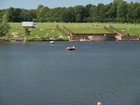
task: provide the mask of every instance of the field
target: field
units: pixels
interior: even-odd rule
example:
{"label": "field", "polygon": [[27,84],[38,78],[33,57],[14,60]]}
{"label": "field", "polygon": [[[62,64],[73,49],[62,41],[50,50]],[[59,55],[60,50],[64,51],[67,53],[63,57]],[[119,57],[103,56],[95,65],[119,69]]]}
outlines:
{"label": "field", "polygon": [[129,35],[127,34],[134,36],[132,35],[140,36],[140,24],[113,24],[112,26],[116,28],[117,30],[121,31],[127,35]]}
{"label": "field", "polygon": [[[26,35],[27,38],[28,36],[28,39],[34,38],[39,39],[43,37],[46,38],[50,39],[48,38],[53,38],[57,39],[60,38],[67,39],[67,36],[62,34],[63,33],[61,33],[55,28],[57,24],[55,23],[37,23],[37,28],[30,28],[30,35]],[[11,28],[9,34],[10,32],[10,37],[22,37],[25,33],[25,28],[22,28],[21,23],[10,23]]]}
{"label": "field", "polygon": [[132,35],[140,36],[140,23],[139,25],[137,24],[132,24],[116,23],[64,23],[59,25],[63,26],[61,25],[63,25],[70,29],[71,30],[75,33],[111,33],[109,32],[102,27],[106,26],[107,27],[111,25],[111,26],[116,27],[114,28],[122,32],[127,35],[127,34]]}
{"label": "field", "polygon": [[[66,40],[67,40],[67,35],[63,33],[62,33],[56,29],[57,24],[61,29],[64,26],[71,30],[72,32],[77,33],[104,33],[102,34],[106,33],[110,33],[110,32],[104,29],[104,26],[108,27],[108,26],[112,25],[110,26],[116,27],[114,28],[122,32],[127,35],[129,34],[130,35],[135,35],[140,36],[140,25],[135,24],[131,24],[115,23],[36,23],[37,27],[38,28],[31,28],[30,31],[30,35],[26,35],[26,36],[28,39],[33,38],[48,38],[48,39],[52,37],[56,39],[61,39],[59,38]],[[21,23],[10,23],[11,28],[9,34],[9,36],[4,36],[7,37],[21,37],[25,34],[25,30],[26,29],[22,28]]]}
{"label": "field", "polygon": [[61,25],[63,25],[70,29],[72,32],[76,34],[77,33],[98,33],[96,34],[100,33],[104,33],[102,34],[107,33],[111,33],[109,32],[103,28],[105,26],[103,24],[89,23],[67,23],[63,24],[65,23],[59,25],[63,26]]}

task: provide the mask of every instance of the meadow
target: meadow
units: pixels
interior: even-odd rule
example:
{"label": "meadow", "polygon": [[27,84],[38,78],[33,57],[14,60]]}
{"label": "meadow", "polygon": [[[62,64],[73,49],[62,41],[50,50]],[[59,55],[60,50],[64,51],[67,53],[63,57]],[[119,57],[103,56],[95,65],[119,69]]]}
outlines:
{"label": "meadow", "polygon": [[[38,38],[38,39],[42,38],[51,39],[49,38],[62,39],[67,40],[67,34],[61,33],[58,29],[57,31],[56,26],[59,26],[61,28],[64,26],[68,28],[70,30],[75,33],[104,33],[110,33],[110,32],[104,29],[104,25],[105,26],[107,27],[111,25],[112,26],[116,29],[122,32],[127,35],[133,35],[140,36],[140,25],[136,24],[117,23],[59,23],[53,22],[51,23],[36,23],[37,27],[35,28],[30,28],[30,35],[26,35],[26,37],[29,39]],[[9,32],[9,36],[4,36],[7,37],[21,37],[25,34],[25,30],[26,29],[22,28],[21,23],[10,23],[11,28]]]}
{"label": "meadow", "polygon": [[111,25],[112,26],[116,29],[122,32],[127,35],[128,34],[134,36],[132,35],[140,36],[140,24],[134,24],[118,23],[61,23],[60,25],[62,26],[63,25],[70,29],[71,30],[75,33],[98,33],[96,34],[101,33],[111,33],[109,32],[108,31],[104,29],[104,25],[105,26],[107,27]]}
{"label": "meadow", "polygon": [[118,23],[120,24],[112,24],[112,26],[116,28],[118,30],[122,32],[127,35],[130,34],[128,35],[136,36],[140,36],[140,24],[124,24]]}
{"label": "meadow", "polygon": [[[38,39],[43,38],[47,39],[52,38],[58,39],[59,38],[67,39],[67,36],[62,34],[61,32],[56,29],[56,25],[58,24],[54,23],[37,23],[37,27],[36,28],[32,28],[28,29],[30,30],[30,35],[26,35],[27,38],[30,39]],[[25,35],[25,28],[23,28],[21,23],[10,23],[11,28],[9,32],[11,38],[12,37],[21,37]]]}

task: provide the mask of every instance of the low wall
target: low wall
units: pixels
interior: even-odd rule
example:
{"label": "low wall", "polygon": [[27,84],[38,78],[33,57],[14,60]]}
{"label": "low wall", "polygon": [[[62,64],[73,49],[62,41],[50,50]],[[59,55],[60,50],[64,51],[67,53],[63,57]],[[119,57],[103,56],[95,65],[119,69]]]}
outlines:
{"label": "low wall", "polygon": [[137,36],[122,36],[122,40],[139,40],[139,37]]}
{"label": "low wall", "polygon": [[0,42],[10,42],[10,40],[5,38],[0,38]]}
{"label": "low wall", "polygon": [[116,36],[116,39],[119,40],[125,40],[123,41],[128,40],[139,40],[139,37],[137,36]]}
{"label": "low wall", "polygon": [[94,36],[89,36],[90,40],[99,41],[105,41],[106,40],[106,36],[96,35]]}
{"label": "low wall", "polygon": [[81,38],[82,39],[89,40],[88,35],[72,35],[74,36],[69,36],[70,40],[79,40],[79,42]]}
{"label": "low wall", "polygon": [[0,42],[22,42],[26,41],[26,39],[20,38],[0,38]]}
{"label": "low wall", "polygon": [[82,39],[88,40],[99,41],[115,41],[116,39],[114,35],[75,35],[73,36],[69,36],[69,40],[75,40],[80,41]]}

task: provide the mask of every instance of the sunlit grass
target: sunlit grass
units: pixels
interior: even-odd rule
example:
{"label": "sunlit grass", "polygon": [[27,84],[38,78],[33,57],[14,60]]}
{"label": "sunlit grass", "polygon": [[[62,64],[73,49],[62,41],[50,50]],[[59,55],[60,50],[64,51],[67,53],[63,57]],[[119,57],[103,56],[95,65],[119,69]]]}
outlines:
{"label": "sunlit grass", "polygon": [[117,29],[118,30],[122,32],[126,35],[133,35],[140,36],[140,24],[130,24],[126,23],[128,24],[122,23],[116,23],[112,24],[109,25],[111,25]]}
{"label": "sunlit grass", "polygon": [[[68,36],[64,34],[57,30],[56,28],[57,24],[61,29],[64,26],[71,30],[72,32],[77,33],[92,33],[96,34],[101,33],[111,33],[104,29],[104,26],[110,26],[110,25],[114,27],[118,30],[123,32],[123,33],[131,35],[135,35],[140,36],[140,25],[134,24],[136,25],[132,24],[116,23],[57,23],[53,22],[55,23],[51,23],[47,22],[49,23],[36,23],[37,27],[36,28],[32,28],[30,29],[31,33],[31,34],[26,37],[32,38],[30,37],[42,37],[47,36],[49,38],[53,36],[55,38],[59,38],[61,36],[66,39],[67,37]],[[22,37],[25,33],[25,29],[20,25],[22,25],[21,22],[19,23],[10,23],[11,28],[9,32],[10,36],[11,37],[15,37],[11,35],[13,34],[11,33],[15,33],[15,32],[19,35],[16,37]]]}
{"label": "sunlit grass", "polygon": [[[46,37],[51,38],[49,37],[60,38],[58,37],[63,36],[64,40],[65,38],[66,40],[67,36],[61,33],[56,29],[56,25],[58,24],[54,23],[37,23],[36,22],[37,26],[36,28],[30,28],[31,33],[29,34],[31,35],[26,35],[26,37],[30,38],[34,37],[38,37],[38,38],[42,37]],[[25,27],[24,29],[21,25],[21,23],[10,23],[11,28],[9,32],[10,36],[13,37],[15,37],[11,34],[13,33],[17,33],[18,35],[18,37],[22,37],[25,33]]]}

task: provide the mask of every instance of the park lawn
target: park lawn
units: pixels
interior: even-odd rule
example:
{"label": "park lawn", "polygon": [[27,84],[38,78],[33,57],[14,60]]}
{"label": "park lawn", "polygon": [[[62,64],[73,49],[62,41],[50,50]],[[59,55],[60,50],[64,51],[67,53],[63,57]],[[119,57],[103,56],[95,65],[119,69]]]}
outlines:
{"label": "park lawn", "polygon": [[85,33],[89,34],[91,33],[92,35],[92,33],[97,34],[98,34],[111,33],[103,28],[70,28],[70,30],[71,30],[76,34],[77,33],[81,34],[79,33],[84,34],[84,33],[87,34]]}
{"label": "park lawn", "polygon": [[60,27],[64,26],[71,30],[72,32],[76,34],[81,34],[79,33],[84,34],[84,33],[91,34],[89,33],[99,34],[110,33],[110,32],[104,29],[104,25],[105,26],[108,24],[106,23],[102,24],[104,23],[60,23],[59,25]]}
{"label": "park lawn", "polygon": [[128,30],[125,32],[127,35],[133,35],[140,36],[140,28],[132,28]]}
{"label": "park lawn", "polygon": [[[31,31],[30,35],[26,35],[27,38],[38,38],[45,37],[47,36],[49,40],[50,37],[54,37],[55,39],[59,39],[60,37],[64,39],[67,39],[67,35],[64,34],[57,30],[56,28],[57,24],[61,29],[64,26],[71,30],[72,32],[76,34],[76,33],[80,34],[81,33],[88,33],[86,34],[90,33],[97,34],[99,33],[102,34],[111,33],[109,32],[108,31],[104,29],[104,25],[105,26],[107,27],[111,25],[112,26],[118,30],[126,34],[126,35],[130,34],[128,35],[135,35],[140,36],[140,25],[134,24],[136,25],[132,24],[116,23],[60,23],[52,22],[48,22],[46,23],[36,23],[37,27],[38,28],[32,28],[30,29]],[[10,37],[15,37],[11,34],[13,33],[17,33],[17,37],[22,37],[25,33],[25,29],[20,25],[22,25],[21,22],[19,23],[10,23],[10,25],[11,29],[9,31]],[[8,35],[4,37],[9,37]]]}
{"label": "park lawn", "polygon": [[20,37],[24,34],[24,28],[21,27],[21,23],[10,23],[10,27],[11,27],[9,31],[10,37],[13,37],[12,33],[18,34],[19,38]]}
{"label": "park lawn", "polygon": [[113,27],[121,32],[122,32],[126,35],[130,35],[134,36],[132,35],[140,36],[140,24],[136,24],[124,23],[64,23],[59,25],[63,25],[70,29],[72,32],[77,33],[111,33],[109,32],[103,28],[104,26],[108,27],[109,26],[113,26]]}
{"label": "park lawn", "polygon": [[56,29],[57,23],[35,23],[37,24],[37,28],[32,28],[32,35],[31,33],[32,37],[46,37],[51,38],[52,37],[56,39],[63,38],[63,39],[67,39],[67,36],[61,33],[60,32],[60,31]]}
{"label": "park lawn", "polygon": [[[64,35],[57,30],[56,27],[57,24],[55,23],[37,23],[36,22],[37,26],[36,28],[30,28],[30,35],[26,35],[27,38],[36,38],[47,37],[48,39],[52,37],[56,39],[60,38],[60,37],[64,39],[67,39],[67,37],[68,36]],[[21,23],[10,23],[10,28],[11,26],[10,32],[9,30],[10,37],[21,37],[25,34],[25,30],[21,25]],[[16,33],[17,35],[18,36],[12,35],[12,33]]]}
{"label": "park lawn", "polygon": [[134,36],[132,35],[140,36],[140,25],[138,24],[127,24],[119,23],[115,23],[117,24],[112,24],[113,28],[114,27],[121,32],[122,32],[126,35],[131,35]]}

